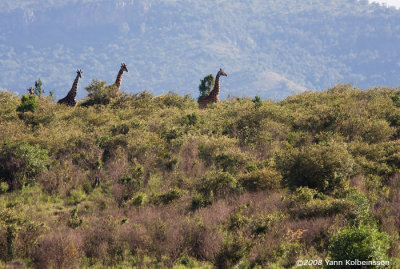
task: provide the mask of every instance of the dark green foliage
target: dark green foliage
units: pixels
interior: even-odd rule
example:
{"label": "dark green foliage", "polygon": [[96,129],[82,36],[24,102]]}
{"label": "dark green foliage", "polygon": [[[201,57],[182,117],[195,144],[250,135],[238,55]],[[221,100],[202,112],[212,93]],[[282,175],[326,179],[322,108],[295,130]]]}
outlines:
{"label": "dark green foliage", "polygon": [[6,261],[10,261],[20,254],[25,255],[29,254],[33,248],[37,245],[37,239],[42,233],[45,229],[43,223],[36,222],[31,220],[26,216],[22,214],[11,209],[0,209],[0,260]]}
{"label": "dark green foliage", "polygon": [[106,81],[93,80],[90,84],[86,87],[85,88],[88,93],[87,98],[83,101],[81,105],[84,106],[105,105],[106,105],[110,104],[112,100],[118,96],[118,89],[113,85],[106,86]]}
{"label": "dark green foliage", "polygon": [[288,186],[293,187],[305,186],[325,192],[344,187],[345,183],[353,173],[353,169],[354,161],[351,155],[347,150],[346,145],[332,141],[328,143],[323,143],[305,147],[300,149],[291,149],[281,154],[276,157],[277,166],[284,176],[285,181]]}
{"label": "dark green foliage", "polygon": [[254,99],[252,100],[254,104],[256,109],[262,106],[262,102],[260,96],[256,95]]}
{"label": "dark green foliage", "polygon": [[166,205],[171,203],[175,201],[180,199],[184,194],[182,190],[178,188],[174,188],[165,193],[159,195],[154,198],[154,203],[157,204],[162,204]]}
{"label": "dark green foliage", "polygon": [[250,171],[240,177],[239,177],[238,181],[246,190],[251,191],[270,190],[275,189],[279,189],[281,185],[281,181],[282,177],[279,172],[268,168],[263,168],[265,169],[257,170]]}
{"label": "dark green foliage", "polygon": [[194,126],[198,123],[199,119],[199,116],[195,113],[191,113],[193,114],[187,114],[183,119],[183,123],[189,126]]}
{"label": "dark green foliage", "polygon": [[199,98],[203,97],[208,96],[211,91],[212,91],[214,84],[214,76],[211,74],[210,74],[206,76],[201,80],[201,82],[199,86],[199,91],[200,93]]}
{"label": "dark green foliage", "polygon": [[83,221],[78,215],[78,207],[76,207],[71,211],[71,215],[67,223],[68,226],[75,229],[81,225]]}
{"label": "dark green foliage", "polygon": [[35,95],[26,94],[22,96],[21,101],[21,106],[20,104],[17,108],[17,112],[28,112],[26,111],[34,112],[38,106],[38,102]]}
{"label": "dark green foliage", "polygon": [[204,178],[198,183],[196,187],[197,191],[206,197],[223,197],[233,193],[237,193],[240,189],[238,186],[237,180],[228,172],[219,171],[217,172],[213,172],[206,174]]}
{"label": "dark green foliage", "polygon": [[225,269],[232,268],[246,255],[250,246],[248,241],[244,238],[240,236],[229,235],[226,239],[221,249],[217,255],[215,259],[215,267]]}
{"label": "dark green foliage", "polygon": [[49,162],[48,152],[38,146],[32,146],[26,143],[12,143],[7,141],[0,147],[0,178],[8,184],[11,191],[22,187],[23,185],[34,181],[35,177],[44,171]]}
{"label": "dark green foliage", "polygon": [[43,84],[40,78],[36,81],[35,80],[34,94],[39,97],[43,96],[41,95],[44,94],[44,90],[42,88],[42,84]]}
{"label": "dark green foliage", "polygon": [[[344,265],[346,260],[355,261],[355,260],[364,261],[389,261],[386,252],[389,248],[389,238],[387,234],[380,232],[375,226],[362,225],[358,226],[354,226],[349,228],[344,228],[340,230],[331,238],[328,253],[330,260],[335,261],[342,261]],[[367,266],[371,268],[383,268],[387,266]],[[338,267],[332,266],[333,269]],[[344,266],[340,268],[346,268]]]}
{"label": "dark green foliage", "polygon": [[115,126],[111,129],[111,131],[114,136],[119,134],[126,135],[129,131],[130,127],[126,124],[123,124]]}

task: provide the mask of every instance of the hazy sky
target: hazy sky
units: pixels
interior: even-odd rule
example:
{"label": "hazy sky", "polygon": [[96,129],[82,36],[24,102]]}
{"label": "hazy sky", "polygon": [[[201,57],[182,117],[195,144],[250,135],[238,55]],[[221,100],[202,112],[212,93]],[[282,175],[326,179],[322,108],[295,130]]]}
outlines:
{"label": "hazy sky", "polygon": [[398,8],[400,8],[400,0],[370,0],[370,2],[384,3],[388,5],[389,6],[394,6]]}

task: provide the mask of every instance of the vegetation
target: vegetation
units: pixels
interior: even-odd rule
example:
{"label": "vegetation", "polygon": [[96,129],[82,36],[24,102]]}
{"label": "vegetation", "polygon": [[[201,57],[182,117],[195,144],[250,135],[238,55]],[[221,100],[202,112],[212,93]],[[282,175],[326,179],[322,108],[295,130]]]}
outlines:
{"label": "vegetation", "polygon": [[199,98],[203,97],[208,96],[211,91],[212,91],[214,84],[214,76],[211,74],[209,74],[201,80],[199,87],[199,91],[200,93]]}
{"label": "vegetation", "polygon": [[279,102],[254,98],[235,98],[223,101],[201,110],[193,98],[170,93],[156,97],[145,91],[135,94],[116,93],[95,79],[87,88],[88,96],[75,108],[57,104],[49,97],[33,98],[37,104],[34,109],[21,109],[27,102],[26,95],[21,98],[9,92],[0,92],[0,267],[67,268],[141,268],[296,268],[296,260],[389,260],[392,268],[398,268],[400,256],[400,121],[399,90],[378,87],[364,91],[350,85],[339,85],[322,92],[307,92],[289,97]]}

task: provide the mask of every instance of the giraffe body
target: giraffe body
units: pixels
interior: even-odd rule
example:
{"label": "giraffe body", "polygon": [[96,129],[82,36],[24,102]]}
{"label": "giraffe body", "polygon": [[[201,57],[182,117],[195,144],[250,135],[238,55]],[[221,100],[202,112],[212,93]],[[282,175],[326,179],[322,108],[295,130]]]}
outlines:
{"label": "giraffe body", "polygon": [[119,92],[119,88],[120,90],[123,74],[124,72],[128,72],[128,71],[127,67],[125,63],[122,63],[119,71],[117,75],[117,76],[116,80],[114,84],[116,87]]}
{"label": "giraffe body", "polygon": [[67,96],[59,100],[57,103],[62,104],[64,104],[68,106],[76,106],[77,102],[76,98],[78,82],[80,80],[78,79],[82,77],[82,70],[78,69],[80,70],[77,70],[77,75],[74,81],[71,89],[68,93]]}
{"label": "giraffe body", "polygon": [[201,109],[205,109],[208,105],[208,104],[215,103],[219,101],[220,85],[220,77],[223,76],[227,76],[227,74],[221,69],[220,69],[216,76],[215,81],[214,87],[213,89],[208,96],[204,96],[199,98],[198,102],[199,106]]}

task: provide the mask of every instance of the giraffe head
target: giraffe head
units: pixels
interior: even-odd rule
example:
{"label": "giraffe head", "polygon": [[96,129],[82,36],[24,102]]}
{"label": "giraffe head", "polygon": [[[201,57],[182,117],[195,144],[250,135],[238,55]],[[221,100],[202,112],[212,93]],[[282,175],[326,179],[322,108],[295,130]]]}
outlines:
{"label": "giraffe head", "polygon": [[125,63],[122,63],[121,66],[121,70],[127,72],[128,72],[128,71],[127,67]]}
{"label": "giraffe head", "polygon": [[220,68],[219,72],[217,73],[221,76],[229,76]]}
{"label": "giraffe head", "polygon": [[83,77],[82,76],[83,71],[80,69],[79,69],[75,72],[78,74],[79,78]]}

